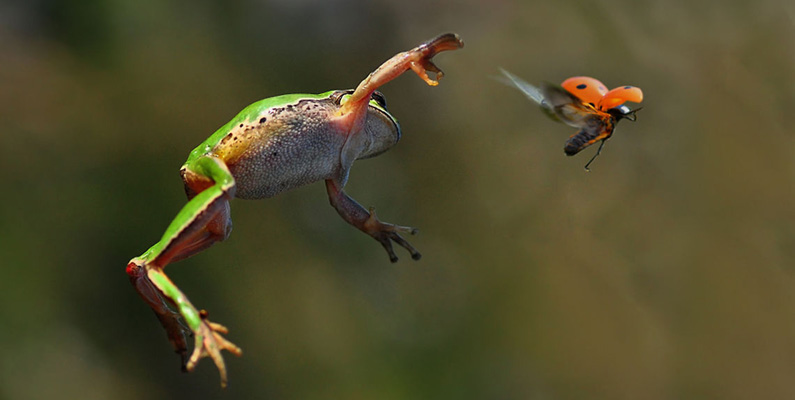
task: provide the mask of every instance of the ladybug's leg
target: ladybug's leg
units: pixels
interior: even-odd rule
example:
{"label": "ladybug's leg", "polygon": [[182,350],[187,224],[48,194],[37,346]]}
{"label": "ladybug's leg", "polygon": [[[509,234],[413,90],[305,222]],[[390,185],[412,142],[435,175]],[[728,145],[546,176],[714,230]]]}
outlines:
{"label": "ladybug's leg", "polygon": [[584,168],[586,171],[590,172],[589,165],[599,156],[604,145],[607,139],[603,139],[600,144],[597,151],[593,157],[587,163]]}

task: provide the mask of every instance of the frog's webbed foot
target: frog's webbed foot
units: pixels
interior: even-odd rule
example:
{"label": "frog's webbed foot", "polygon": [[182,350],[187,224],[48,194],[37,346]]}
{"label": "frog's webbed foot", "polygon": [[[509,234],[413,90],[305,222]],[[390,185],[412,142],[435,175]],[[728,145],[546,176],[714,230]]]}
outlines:
{"label": "frog's webbed foot", "polygon": [[200,310],[201,323],[194,333],[195,345],[193,352],[185,367],[188,372],[192,371],[201,358],[208,357],[212,359],[219,371],[221,379],[221,386],[225,387],[227,383],[227,375],[224,360],[220,352],[225,350],[237,356],[242,356],[242,350],[237,346],[223,337],[222,335],[228,334],[228,330],[225,326],[209,321],[208,314],[205,310]]}
{"label": "frog's webbed foot", "polygon": [[409,251],[413,260],[418,260],[421,258],[421,254],[406,240],[401,235],[400,233],[414,235],[418,233],[418,229],[412,227],[396,225],[382,222],[377,218],[374,207],[369,207],[369,216],[363,224],[362,230],[378,241],[388,253],[391,262],[397,262],[398,258],[393,250],[392,241]]}

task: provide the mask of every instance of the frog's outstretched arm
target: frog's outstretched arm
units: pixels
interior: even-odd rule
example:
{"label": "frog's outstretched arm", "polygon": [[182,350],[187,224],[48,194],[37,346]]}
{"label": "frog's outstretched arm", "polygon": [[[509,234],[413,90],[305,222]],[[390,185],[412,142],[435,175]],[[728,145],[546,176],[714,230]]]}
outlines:
{"label": "frog's outstretched arm", "polygon": [[[345,193],[343,189],[349,168],[357,157],[358,142],[361,138],[363,125],[367,114],[368,105],[375,90],[409,70],[414,72],[429,85],[436,86],[444,73],[430,60],[439,52],[460,49],[464,44],[457,34],[447,32],[410,50],[397,54],[385,62],[363,80],[349,97],[345,100],[336,116],[336,122],[343,132],[348,132],[348,137],[341,153],[341,172],[339,178],[326,180],[326,185],[330,203],[347,222],[379,241],[387,252],[392,262],[396,262],[398,258],[393,250],[392,241],[408,250],[414,260],[420,260],[421,254],[399,234],[416,234],[418,229],[385,223],[378,220],[373,208],[368,211]],[[428,71],[436,74],[436,80],[429,78]]]}
{"label": "frog's outstretched arm", "polygon": [[[242,354],[241,349],[220,336],[227,333],[227,329],[221,325],[208,321],[206,312],[197,310],[162,270],[170,263],[190,256],[226,238],[232,230],[229,215],[229,201],[235,194],[235,181],[225,164],[213,156],[203,156],[188,164],[186,183],[196,186],[190,188],[195,194],[176,216],[167,229],[161,240],[140,256],[131,260],[127,267],[127,272],[136,290],[154,311],[160,320],[177,352],[183,357],[183,368],[188,371],[192,370],[201,357],[210,356],[220,371],[222,387],[226,385],[226,368],[220,352],[225,349],[238,356]],[[191,357],[186,361],[187,348],[181,324],[177,315],[169,309],[168,305],[174,306],[194,336],[195,344]]]}
{"label": "frog's outstretched arm", "polygon": [[[372,93],[379,87],[394,79],[410,69],[414,72],[429,85],[436,86],[444,74],[431,60],[436,54],[444,51],[461,49],[465,45],[456,33],[447,33],[430,40],[410,50],[395,55],[380,66],[359,84],[352,95],[348,98],[339,111],[338,115],[345,115],[349,113],[357,113],[356,124],[361,123],[367,110],[367,105],[371,98]],[[426,72],[436,73],[436,80],[430,78]],[[353,131],[358,131],[355,127]]]}

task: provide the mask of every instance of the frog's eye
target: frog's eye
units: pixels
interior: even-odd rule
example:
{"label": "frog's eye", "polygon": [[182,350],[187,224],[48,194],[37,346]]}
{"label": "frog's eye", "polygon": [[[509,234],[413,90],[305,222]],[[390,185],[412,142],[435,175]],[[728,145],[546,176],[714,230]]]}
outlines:
{"label": "frog's eye", "polygon": [[384,96],[381,92],[377,91],[374,91],[371,98],[379,105],[382,109],[387,110],[386,100]]}
{"label": "frog's eye", "polygon": [[346,90],[338,90],[332,93],[330,97],[331,100],[337,105],[341,105],[342,99],[347,96],[351,95],[354,91],[354,89],[350,89]]}

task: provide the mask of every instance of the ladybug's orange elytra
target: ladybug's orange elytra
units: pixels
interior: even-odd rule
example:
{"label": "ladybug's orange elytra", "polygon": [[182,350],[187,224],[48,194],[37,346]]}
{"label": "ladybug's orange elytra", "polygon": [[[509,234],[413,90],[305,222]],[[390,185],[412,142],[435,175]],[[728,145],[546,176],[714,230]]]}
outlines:
{"label": "ladybug's orange elytra", "polygon": [[618,106],[628,101],[630,102],[639,103],[643,101],[643,94],[640,88],[633,86],[621,86],[623,87],[618,87],[611,90],[604,95],[598,103],[598,109],[605,111]]}
{"label": "ladybug's orange elytra", "polygon": [[608,91],[605,85],[597,79],[584,76],[577,76],[565,80],[561,85],[565,89],[572,94],[576,96],[585,103],[588,103],[594,107],[596,107],[602,98]]}

